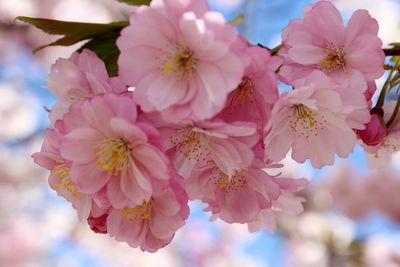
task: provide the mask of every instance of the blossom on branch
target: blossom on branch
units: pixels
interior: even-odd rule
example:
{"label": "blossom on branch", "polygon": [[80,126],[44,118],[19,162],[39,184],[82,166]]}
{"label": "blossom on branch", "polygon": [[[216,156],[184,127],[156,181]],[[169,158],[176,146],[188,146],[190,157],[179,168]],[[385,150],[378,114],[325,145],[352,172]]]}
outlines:
{"label": "blossom on branch", "polygon": [[355,88],[363,92],[367,89],[367,83],[375,80],[379,78],[383,75],[384,71],[383,67],[385,56],[382,50],[382,42],[377,36],[379,27],[377,21],[371,17],[366,10],[359,10],[354,13],[345,27],[343,24],[342,18],[339,12],[333,4],[327,1],[319,1],[314,5],[309,7],[304,14],[304,19],[298,19],[292,20],[282,34],[283,47],[278,54],[284,58],[284,64],[280,70],[280,74],[285,82],[290,83],[300,78],[317,69],[322,71],[344,86]]}
{"label": "blossom on branch", "polygon": [[61,58],[57,60],[55,64],[51,67],[51,71],[48,78],[48,89],[58,97],[58,101],[51,110],[50,114],[50,118],[53,124],[64,115],[68,111],[71,104],[76,103],[99,94],[111,93],[113,92],[117,94],[127,91],[126,87],[122,83],[118,77],[114,77],[110,78],[107,72],[104,62],[98,58],[96,54],[88,49],[84,49],[81,53],[74,53],[69,60]]}
{"label": "blossom on branch", "polygon": [[201,120],[213,117],[224,107],[228,94],[236,88],[243,76],[244,70],[248,63],[248,58],[243,52],[242,41],[233,26],[227,24],[221,14],[209,10],[205,0],[188,1],[180,0],[161,0],[152,2],[149,7],[142,6],[130,16],[130,25],[123,30],[117,44],[121,52],[119,59],[119,73],[123,81],[130,86],[135,86],[135,99],[144,112],[159,111],[165,121],[178,122],[183,119]]}
{"label": "blossom on branch", "polygon": [[298,162],[302,163],[309,158],[314,167],[320,168],[325,165],[333,165],[335,153],[341,157],[346,157],[353,149],[356,143],[356,136],[352,128],[352,124],[349,120],[349,115],[346,109],[339,93],[332,88],[333,84],[327,87],[323,80],[323,76],[316,75],[314,81],[302,87],[297,88],[291,92],[282,94],[275,106],[273,112],[273,116],[266,128],[265,147],[265,152],[266,158],[275,161],[280,161],[285,157],[290,148],[292,149],[292,158]]}

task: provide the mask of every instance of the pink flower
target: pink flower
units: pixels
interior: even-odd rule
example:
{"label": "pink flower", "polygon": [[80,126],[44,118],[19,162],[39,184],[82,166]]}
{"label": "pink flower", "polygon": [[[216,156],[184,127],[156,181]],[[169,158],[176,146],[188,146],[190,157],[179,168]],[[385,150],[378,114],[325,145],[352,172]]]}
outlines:
{"label": "pink flower", "polygon": [[329,90],[333,90],[339,94],[340,96],[343,107],[343,113],[345,113],[347,117],[346,121],[352,128],[357,130],[361,130],[365,129],[365,125],[370,119],[370,103],[368,103],[366,98],[365,91],[364,93],[352,87],[345,87],[340,84],[335,82],[321,71],[315,70],[307,75],[293,82],[294,88],[298,88],[307,87],[313,86],[323,90],[327,89]]}
{"label": "pink flower", "polygon": [[[370,137],[373,141],[374,136],[377,139],[381,138],[381,142],[372,143],[370,145],[366,142],[363,143],[363,146],[366,152],[366,155],[369,167],[374,168],[383,168],[388,166],[391,161],[392,155],[400,151],[400,117],[398,114],[391,125],[387,128],[383,125],[379,126],[381,127],[376,126],[377,122],[371,121],[371,131],[366,138]],[[395,109],[396,101],[389,101],[383,106],[384,116],[383,121],[389,121]],[[383,123],[380,120],[379,123]],[[374,129],[374,123],[376,127]]]}
{"label": "pink flower", "polygon": [[280,196],[276,199],[272,201],[272,207],[268,209],[261,210],[258,214],[252,221],[248,223],[248,228],[250,232],[256,232],[264,228],[274,231],[277,227],[277,214],[282,213],[293,215],[297,215],[303,212],[303,207],[302,203],[305,199],[295,196],[294,193],[299,191],[305,187],[309,182],[305,179],[296,179],[282,178],[278,178],[274,180],[278,186],[280,190]]}
{"label": "pink flower", "polygon": [[298,162],[303,163],[306,159],[310,159],[313,166],[319,168],[327,164],[333,164],[334,160],[334,155],[337,154],[341,157],[346,157],[353,149],[356,142],[356,136],[352,129],[353,125],[361,120],[354,118],[349,119],[350,115],[345,109],[339,93],[329,87],[325,87],[324,83],[320,83],[316,82],[311,82],[307,85],[296,89],[288,93],[284,93],[275,105],[272,118],[267,126],[266,132],[267,134],[264,140],[266,158],[275,161],[279,161],[284,158],[291,147],[292,149],[292,158]]}
{"label": "pink flower", "polygon": [[220,118],[228,122],[239,121],[250,121],[258,124],[258,129],[264,129],[265,126],[271,115],[273,105],[277,100],[279,95],[277,87],[277,78],[274,70],[270,69],[270,65],[273,60],[267,50],[258,46],[249,46],[246,50],[247,55],[249,55],[251,59],[251,64],[246,68],[244,76],[241,82],[235,90],[229,94],[227,102],[223,110],[218,116]]}
{"label": "pink flower", "polygon": [[150,199],[153,194],[162,191],[170,178],[170,165],[160,145],[161,141],[158,133],[151,125],[141,122],[137,122],[136,106],[130,94],[119,96],[112,94],[107,94],[88,99],[71,107],[70,112],[65,115],[63,121],[66,133],[61,139],[60,149],[62,157],[69,161],[71,165],[71,179],[80,191],[89,194],[98,193],[105,185],[108,199],[114,208],[119,208],[129,204],[139,204]]}
{"label": "pink flower", "polygon": [[371,101],[377,89],[377,86],[375,81],[369,81],[367,84],[368,87],[367,88],[366,92],[364,93],[367,100],[367,101]]}
{"label": "pink flower", "polygon": [[400,131],[393,131],[388,134],[380,144],[372,150],[365,149],[370,152],[366,154],[368,165],[371,168],[385,168],[390,164],[392,156],[400,151]]}
{"label": "pink flower", "polygon": [[358,136],[366,145],[371,146],[375,146],[381,143],[383,140],[387,135],[388,131],[382,118],[376,114],[372,114],[370,122],[366,125],[366,129],[361,131],[356,132]]}
{"label": "pink flower", "polygon": [[372,81],[382,76],[384,72],[383,66],[385,57],[382,48],[382,42],[377,36],[379,27],[377,21],[370,16],[366,10],[358,10],[352,16],[346,27],[343,24],[342,17],[336,8],[329,1],[319,1],[305,12],[304,19],[298,19],[292,20],[282,34],[284,48],[279,53],[285,60],[284,66],[281,69],[280,74],[285,82],[290,83],[299,78],[316,69],[319,69],[346,87],[356,88],[363,92],[367,89],[367,82]]}
{"label": "pink flower", "polygon": [[169,156],[179,174],[186,178],[190,176],[193,169],[213,162],[230,177],[238,170],[245,168],[251,165],[254,157],[253,147],[259,141],[260,137],[257,133],[255,124],[248,122],[234,122],[229,124],[220,120],[192,122],[184,122],[180,124],[167,124],[162,121],[157,114],[150,114],[147,119],[153,123],[161,133]]}
{"label": "pink flower", "polygon": [[72,204],[73,207],[77,210],[79,219],[84,221],[89,216],[92,205],[92,197],[79,191],[76,185],[72,182],[70,172],[71,174],[70,163],[61,157],[59,149],[60,149],[60,133],[56,123],[56,128],[46,130],[45,140],[42,146],[41,152],[36,153],[31,156],[34,158],[35,163],[51,171],[49,178],[49,184],[51,188],[57,192],[57,194],[63,197]]}
{"label": "pink flower", "polygon": [[265,171],[258,167],[254,166],[238,171],[230,178],[215,165],[210,164],[202,168],[199,168],[193,171],[192,176],[185,180],[188,193],[190,198],[200,200],[208,205],[205,211],[212,211],[212,219],[219,218],[229,223],[247,223],[250,231],[254,232],[264,228],[272,230],[276,228],[276,212],[282,212],[292,214],[299,214],[303,209],[300,198],[295,197],[292,193],[296,192],[309,183],[304,179],[291,179],[275,177],[268,175]]}
{"label": "pink flower", "polygon": [[119,209],[113,209],[110,213],[107,220],[107,229],[109,234],[119,241],[125,241],[132,247],[139,247],[144,251],[154,252],[170,243],[176,231],[183,226],[190,210],[187,205],[188,198],[180,182],[174,180],[168,188],[162,194],[152,196],[150,200],[144,202],[138,205],[129,206]]}
{"label": "pink flower", "polygon": [[151,2],[150,7],[144,6],[137,9],[130,18],[130,25],[121,32],[121,37],[116,41],[121,53],[119,60],[119,73],[123,81],[127,84],[135,87],[135,98],[137,102],[145,112],[156,111],[160,112],[164,120],[172,122],[178,122],[184,119],[202,120],[213,116],[222,109],[229,93],[235,89],[242,79],[248,59],[246,55],[241,51],[243,47],[236,31],[231,25],[227,24],[221,14],[209,11],[205,0],[160,0]]}
{"label": "pink flower", "polygon": [[118,94],[126,91],[126,87],[120,82],[119,78],[111,78],[109,77],[104,63],[98,58],[96,54],[86,48],[82,53],[74,53],[70,59],[59,58],[52,67],[48,80],[48,89],[58,97],[58,101],[52,109],[50,114],[50,118],[53,123],[57,120],[62,118],[63,114],[67,112],[71,104],[96,95],[114,92]]}
{"label": "pink flower", "polygon": [[280,194],[279,186],[275,183],[274,178],[270,176],[262,170],[257,168],[250,168],[246,170],[238,170],[231,178],[212,163],[206,166],[193,171],[192,175],[186,180],[186,188],[191,199],[198,199],[208,204],[207,210],[212,212],[213,215],[216,215],[223,220],[229,223],[247,223],[253,220],[261,210],[271,208],[273,200],[276,200]]}

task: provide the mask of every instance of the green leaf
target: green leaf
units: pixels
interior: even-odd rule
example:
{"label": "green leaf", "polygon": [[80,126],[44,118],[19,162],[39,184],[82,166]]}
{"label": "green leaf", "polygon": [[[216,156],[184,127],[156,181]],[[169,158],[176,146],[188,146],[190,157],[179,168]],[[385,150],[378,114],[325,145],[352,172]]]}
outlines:
{"label": "green leaf", "polygon": [[118,67],[117,62],[120,52],[116,44],[116,40],[119,36],[119,32],[110,32],[110,33],[94,38],[82,46],[78,51],[80,52],[84,49],[89,49],[96,53],[99,58],[103,60],[106,66],[108,72],[110,76],[116,76],[118,73]]}
{"label": "green leaf", "polygon": [[31,24],[49,34],[56,35],[62,35],[74,37],[80,37],[83,39],[88,38],[92,36],[99,35],[114,30],[119,30],[124,27],[129,25],[128,21],[115,22],[107,24],[93,23],[71,22],[67,21],[63,21],[48,19],[19,16],[15,19]]}
{"label": "green leaf", "polygon": [[149,5],[151,1],[152,0],[116,0],[122,3],[126,3],[125,4],[137,6],[142,5]]}
{"label": "green leaf", "polygon": [[[97,42],[106,40],[108,41],[112,40],[114,43],[112,48],[116,48],[115,42],[122,28],[130,24],[128,21],[115,22],[107,24],[74,22],[62,21],[38,18],[24,17],[17,17],[16,19],[29,23],[49,34],[58,35],[62,35],[64,36],[53,42],[41,46],[33,50],[34,53],[44,48],[51,46],[69,46],[85,40],[90,40],[86,45],[88,49],[92,50],[96,53],[99,53],[95,50],[101,50]],[[110,67],[114,64],[113,62],[109,64],[111,72],[115,73],[114,67]],[[102,54],[103,58],[102,59],[106,58],[106,55]],[[91,49],[92,45],[94,49]],[[105,51],[101,53],[107,52]]]}
{"label": "green leaf", "polygon": [[73,45],[78,42],[85,40],[87,38],[73,37],[65,36],[55,41],[48,44],[43,45],[38,47],[32,50],[34,51],[31,52],[35,53],[47,47],[54,46],[69,46]]}
{"label": "green leaf", "polygon": [[[395,56],[391,57],[390,61],[394,63],[396,65],[398,65],[400,61],[400,56]],[[396,67],[394,66],[393,66],[392,69]]]}
{"label": "green leaf", "polygon": [[395,42],[388,44],[396,48],[400,48],[400,42]]}
{"label": "green leaf", "polygon": [[37,18],[23,17],[17,17],[17,19],[31,24],[49,34],[58,35],[62,35],[62,37],[51,43],[39,47],[33,50],[33,53],[50,46],[69,46],[85,40],[89,41],[81,47],[78,51],[81,51],[86,48],[91,50],[97,54],[99,58],[104,61],[110,76],[114,76],[118,73],[117,66],[117,60],[120,53],[116,45],[116,39],[119,37],[121,29],[129,25],[128,21],[115,22],[107,24],[72,22],[54,20]]}

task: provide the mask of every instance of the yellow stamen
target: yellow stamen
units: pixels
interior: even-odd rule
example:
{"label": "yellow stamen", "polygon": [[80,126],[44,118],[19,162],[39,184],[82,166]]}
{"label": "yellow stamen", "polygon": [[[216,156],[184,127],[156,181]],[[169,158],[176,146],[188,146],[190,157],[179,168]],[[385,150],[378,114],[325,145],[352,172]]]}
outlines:
{"label": "yellow stamen", "polygon": [[332,72],[340,69],[345,70],[346,62],[345,57],[345,53],[343,48],[339,48],[337,47],[333,44],[329,44],[325,50],[324,50],[327,55],[320,63],[318,68],[326,73],[330,73]]}
{"label": "yellow stamen", "polygon": [[296,104],[291,107],[291,111],[289,115],[289,125],[295,135],[302,137],[308,138],[313,135],[314,136],[318,136],[319,132],[323,131],[327,121],[323,114],[318,114],[317,111],[312,110],[304,105],[302,104]]}
{"label": "yellow stamen", "polygon": [[133,208],[125,208],[121,210],[121,214],[122,216],[127,218],[129,222],[136,222],[141,219],[144,220],[148,220],[151,218],[151,214],[153,205],[153,201],[151,199],[149,202],[145,202],[141,205],[136,206]]}
{"label": "yellow stamen", "polygon": [[120,174],[125,175],[131,159],[130,153],[132,149],[132,145],[125,141],[121,137],[116,139],[103,139],[97,142],[96,148],[99,150],[96,154],[96,166],[100,167],[104,171],[116,175]]}
{"label": "yellow stamen", "polygon": [[237,191],[240,189],[247,183],[245,175],[241,172],[237,172],[229,179],[228,175],[227,175],[216,167],[211,170],[211,171],[214,175],[209,179],[209,183],[213,183],[217,188],[222,189],[226,191]]}
{"label": "yellow stamen", "polygon": [[164,63],[162,67],[162,73],[167,74],[172,73],[179,76],[179,78],[186,78],[190,76],[196,68],[198,61],[195,56],[193,51],[186,47],[178,45]]}
{"label": "yellow stamen", "polygon": [[314,128],[315,126],[315,113],[309,109],[309,108],[302,104],[297,104],[299,105],[295,105],[292,107],[293,111],[293,116],[298,120],[308,120],[310,128]]}
{"label": "yellow stamen", "polygon": [[233,95],[232,103],[233,105],[237,105],[241,104],[245,101],[248,100],[251,104],[254,100],[253,97],[254,86],[251,79],[249,77],[245,76],[237,88],[234,92],[234,97]]}
{"label": "yellow stamen", "polygon": [[210,153],[207,144],[206,139],[206,135],[196,130],[195,126],[188,126],[182,129],[181,129],[174,134],[170,138],[170,142],[175,146],[177,151],[184,155],[187,159],[192,160],[200,161],[206,159]]}
{"label": "yellow stamen", "polygon": [[63,163],[59,163],[61,164],[56,165],[53,170],[53,174],[59,178],[60,179],[60,183],[56,185],[54,189],[58,190],[62,187],[66,189],[67,191],[76,196],[80,196],[80,192],[77,191],[77,187],[76,186],[70,179],[70,168],[69,168]]}

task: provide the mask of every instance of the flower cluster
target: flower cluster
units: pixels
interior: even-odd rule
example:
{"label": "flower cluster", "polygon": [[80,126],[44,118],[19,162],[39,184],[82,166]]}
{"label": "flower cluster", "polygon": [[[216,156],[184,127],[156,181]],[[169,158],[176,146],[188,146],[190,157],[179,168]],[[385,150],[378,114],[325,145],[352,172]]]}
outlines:
{"label": "flower cluster", "polygon": [[[69,59],[59,59],[52,68],[49,78],[49,90],[57,95],[58,100],[50,113],[52,128],[48,129],[41,152],[34,154],[35,162],[50,170],[49,185],[77,209],[79,218],[87,221],[93,231],[108,234],[134,247],[153,252],[169,243],[178,229],[183,226],[189,213],[188,200],[199,200],[206,204],[214,219],[218,218],[226,222],[247,224],[250,231],[276,227],[275,212],[297,214],[302,211],[301,199],[293,195],[307,184],[306,179],[292,179],[270,174],[263,169],[281,167],[279,163],[291,148],[292,158],[301,163],[308,159],[317,168],[334,163],[334,156],[346,157],[355,147],[358,132],[365,130],[370,117],[370,98],[376,88],[375,80],[383,74],[384,56],[376,22],[366,11],[356,11],[345,28],[338,10],[329,2],[321,1],[306,10],[304,19],[293,20],[284,31],[282,47],[278,55],[273,56],[266,48],[249,44],[219,13],[211,11],[205,0],[153,0],[150,5],[137,7],[130,18],[130,25],[123,29],[116,43],[121,53],[118,60],[119,73],[118,77],[109,77],[104,64],[93,52],[86,50],[75,54]],[[278,79],[292,86],[295,90],[279,95],[277,87]]]}

